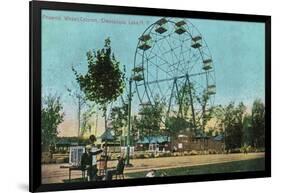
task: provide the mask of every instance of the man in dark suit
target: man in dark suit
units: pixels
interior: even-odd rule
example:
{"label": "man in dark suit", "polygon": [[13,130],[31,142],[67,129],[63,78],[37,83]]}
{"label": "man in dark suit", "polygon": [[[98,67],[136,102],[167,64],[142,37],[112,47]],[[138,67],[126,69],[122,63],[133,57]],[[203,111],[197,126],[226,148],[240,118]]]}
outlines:
{"label": "man in dark suit", "polygon": [[[96,148],[91,146],[92,145],[88,145],[87,144],[85,154],[84,152],[81,158],[81,166],[82,170],[87,170],[87,172],[88,180],[91,181],[95,179],[97,175],[98,170],[97,168],[97,164],[96,155],[102,153],[102,150],[100,150]],[[93,149],[94,151],[91,150]]]}

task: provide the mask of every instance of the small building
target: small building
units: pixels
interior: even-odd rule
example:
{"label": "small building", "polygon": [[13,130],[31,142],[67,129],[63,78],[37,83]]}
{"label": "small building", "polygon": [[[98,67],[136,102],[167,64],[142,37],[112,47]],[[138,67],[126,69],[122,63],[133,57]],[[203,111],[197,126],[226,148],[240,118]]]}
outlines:
{"label": "small building", "polygon": [[170,150],[170,137],[166,136],[151,136],[149,137],[143,137],[143,139],[138,140],[135,147],[137,151],[148,151],[146,150],[153,151],[165,151]]}
{"label": "small building", "polygon": [[172,140],[171,149],[173,151],[177,151],[179,152],[196,150],[194,151],[203,151],[210,150],[215,151],[219,153],[223,151],[224,149],[224,140],[222,135],[214,136],[216,137],[211,136],[207,136],[205,133],[201,132],[197,132],[196,134],[179,135],[178,138],[173,141]]}
{"label": "small building", "polygon": [[120,140],[116,140],[118,139],[113,135],[113,132],[111,128],[108,128],[99,138],[98,136],[97,145],[99,148],[105,148],[105,141],[107,145],[107,153],[120,153],[121,149]]}
{"label": "small building", "polygon": [[86,145],[86,141],[80,138],[74,137],[59,137],[56,143],[55,144],[54,149],[51,151],[56,152],[65,153],[69,152],[70,148],[70,147],[75,146],[84,146]]}

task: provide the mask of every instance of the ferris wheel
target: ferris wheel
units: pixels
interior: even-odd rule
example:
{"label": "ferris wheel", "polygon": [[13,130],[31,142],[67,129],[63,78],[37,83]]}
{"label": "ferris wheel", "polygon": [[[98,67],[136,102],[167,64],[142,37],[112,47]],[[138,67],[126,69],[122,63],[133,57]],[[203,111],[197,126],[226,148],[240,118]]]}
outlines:
{"label": "ferris wheel", "polygon": [[204,116],[204,115],[213,104],[216,92],[215,73],[212,56],[208,47],[202,35],[194,25],[186,19],[172,18],[163,18],[150,25],[139,38],[135,53],[133,75],[137,94],[141,105],[155,105],[157,101],[165,104],[163,121],[172,116],[189,117],[192,121],[195,128]]}

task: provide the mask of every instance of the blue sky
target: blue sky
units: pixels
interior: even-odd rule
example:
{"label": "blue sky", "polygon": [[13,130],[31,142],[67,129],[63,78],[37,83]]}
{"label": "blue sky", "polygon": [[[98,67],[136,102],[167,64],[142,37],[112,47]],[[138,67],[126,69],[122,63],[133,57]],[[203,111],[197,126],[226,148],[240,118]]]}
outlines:
{"label": "blue sky", "polygon": [[[86,71],[86,52],[91,49],[98,49],[103,47],[105,37],[110,37],[113,50],[117,59],[126,66],[127,72],[134,67],[134,56],[139,37],[150,24],[160,19],[160,17],[124,15],[94,13],[74,12],[43,10],[42,15],[42,87],[43,95],[47,93],[56,93],[61,95],[64,103],[64,107],[69,123],[76,124],[71,118],[75,113],[75,107],[71,99],[66,92],[65,87],[71,87],[74,77],[70,66],[75,66],[78,71],[82,73]],[[265,59],[264,50],[265,38],[264,29],[264,24],[259,23],[207,20],[187,18],[192,23],[193,23],[203,36],[211,52],[215,68],[217,93],[215,97],[215,104],[226,104],[231,101],[239,102],[242,101],[248,106],[257,98],[264,100],[264,87],[265,73],[264,64]],[[108,23],[104,20],[114,20],[116,23]],[[83,17],[84,21],[80,21]]]}

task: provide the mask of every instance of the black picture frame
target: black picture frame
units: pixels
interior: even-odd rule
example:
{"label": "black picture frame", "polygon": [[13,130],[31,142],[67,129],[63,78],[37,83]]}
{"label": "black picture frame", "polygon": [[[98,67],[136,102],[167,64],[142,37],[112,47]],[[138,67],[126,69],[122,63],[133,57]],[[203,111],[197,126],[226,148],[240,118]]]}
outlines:
{"label": "black picture frame", "polygon": [[[271,88],[271,16],[225,13],[177,10],[135,7],[99,5],[86,4],[38,1],[32,1],[29,3],[30,19],[30,81],[30,96],[29,100],[30,108],[30,145],[29,186],[29,191],[32,192],[85,189],[133,186],[158,184],[177,183],[205,181],[252,178],[271,177]],[[260,22],[265,24],[265,74],[265,106],[266,112],[265,155],[265,171],[229,173],[195,175],[185,176],[174,176],[162,178],[136,179],[128,179],[120,181],[112,181],[110,182],[102,181],[95,183],[87,182],[71,183],[41,184],[41,135],[40,131],[41,113],[41,9],[56,10],[61,10],[87,12],[93,12],[112,13],[138,15],[165,16],[174,17],[186,17],[203,19],[239,21],[254,22]]]}

